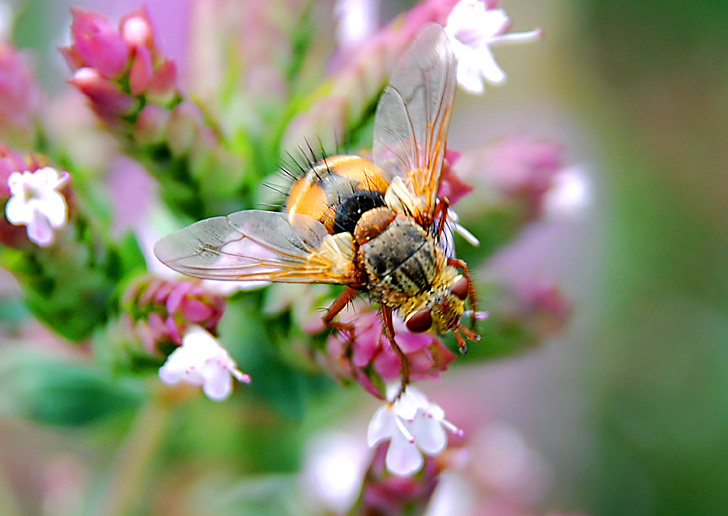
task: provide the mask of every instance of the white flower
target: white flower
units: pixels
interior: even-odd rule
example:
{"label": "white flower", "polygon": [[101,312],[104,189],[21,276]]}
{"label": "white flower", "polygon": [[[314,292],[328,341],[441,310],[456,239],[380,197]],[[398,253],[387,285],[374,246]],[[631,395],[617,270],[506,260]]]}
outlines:
{"label": "white flower", "polygon": [[484,92],[483,79],[493,84],[502,84],[507,76],[498,65],[491,51],[491,47],[505,43],[527,42],[539,39],[543,33],[538,29],[523,33],[504,34],[512,23],[503,9],[488,9],[481,0],[461,0],[453,9],[448,17],[445,30],[451,40],[453,51],[457,60],[457,80],[461,87],[472,93],[479,94]]}
{"label": "white flower", "polygon": [[[386,468],[393,474],[404,476],[417,472],[423,465],[422,453],[433,456],[443,451],[447,444],[446,428],[457,435],[462,435],[462,431],[444,419],[444,412],[440,406],[429,402],[425,395],[413,387],[409,387],[398,399],[379,408],[369,424],[367,438],[369,446],[373,446],[381,441],[391,440],[385,459]],[[399,386],[394,386],[396,393]]]}
{"label": "white flower", "polygon": [[336,30],[336,38],[339,45],[346,49],[353,49],[360,45],[373,35],[378,27],[378,2],[375,0],[337,0],[334,8],[334,12],[337,19]]}
{"label": "white flower", "polygon": [[232,390],[232,376],[242,383],[250,383],[250,377],[237,369],[237,365],[225,349],[220,346],[216,339],[201,327],[192,324],[183,336],[182,345],[172,353],[159,371],[160,380],[168,384],[175,384],[181,381],[198,386],[202,386],[206,397],[216,401],[221,401],[227,398]]}
{"label": "white flower", "polygon": [[14,225],[26,225],[28,237],[31,241],[42,247],[52,244],[54,240],[54,230],[62,229],[65,225],[67,220],[67,206],[64,196],[58,192],[69,181],[70,177],[67,172],[59,172],[50,167],[45,167],[32,172],[14,172],[9,176],[8,185],[12,196],[8,201],[5,208],[7,220]]}
{"label": "white flower", "polygon": [[313,437],[306,446],[304,466],[300,476],[301,486],[305,499],[328,510],[327,514],[346,514],[353,505],[359,494],[369,458],[368,449],[360,439],[345,433],[337,432],[327,432]]}

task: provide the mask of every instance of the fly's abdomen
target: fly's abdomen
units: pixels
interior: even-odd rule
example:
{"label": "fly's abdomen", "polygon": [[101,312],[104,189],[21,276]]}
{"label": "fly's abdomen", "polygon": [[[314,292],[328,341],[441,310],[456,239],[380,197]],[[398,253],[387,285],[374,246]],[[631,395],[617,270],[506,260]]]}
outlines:
{"label": "fly's abdomen", "polygon": [[370,161],[356,155],[339,155],[326,158],[316,163],[295,183],[287,200],[286,207],[288,212],[308,215],[322,222],[330,234],[345,232],[353,233],[355,227],[363,213],[377,207],[385,206],[384,196],[389,184],[382,178],[380,170]]}

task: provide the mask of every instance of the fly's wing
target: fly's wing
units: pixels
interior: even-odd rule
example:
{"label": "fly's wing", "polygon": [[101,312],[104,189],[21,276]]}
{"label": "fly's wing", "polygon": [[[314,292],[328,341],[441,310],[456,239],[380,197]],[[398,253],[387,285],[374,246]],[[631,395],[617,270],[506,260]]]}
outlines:
{"label": "fly's wing", "polygon": [[202,220],[163,238],[155,245],[154,252],[158,259],[174,270],[189,276],[218,280],[261,280],[277,282],[351,284],[354,279],[353,249],[340,239],[336,240],[328,234],[323,224],[308,216],[255,210],[246,210],[223,217],[216,217]]}
{"label": "fly's wing", "polygon": [[403,181],[408,199],[403,199],[398,193],[399,203],[424,227],[429,230],[433,220],[453,103],[456,77],[454,59],[448,38],[441,26],[432,24],[422,30],[395,68],[378,104],[375,120],[373,151],[373,161],[389,175],[390,182],[398,176]]}

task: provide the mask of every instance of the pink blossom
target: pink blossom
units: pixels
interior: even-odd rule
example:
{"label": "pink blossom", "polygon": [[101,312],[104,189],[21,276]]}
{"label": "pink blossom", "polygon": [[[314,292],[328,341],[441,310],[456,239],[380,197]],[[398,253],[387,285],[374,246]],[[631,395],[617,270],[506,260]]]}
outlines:
{"label": "pink blossom", "polygon": [[70,56],[80,56],[84,61],[86,66],[96,69],[105,78],[115,78],[119,76],[126,70],[130,56],[130,50],[118,30],[101,14],[75,7],[71,9],[73,16],[72,30],[75,52],[66,52]]}
{"label": "pink blossom", "polygon": [[145,276],[137,280],[124,294],[123,303],[125,314],[133,323],[141,337],[148,353],[157,354],[160,344],[171,344],[181,345],[183,336],[190,326],[199,326],[208,331],[215,332],[217,325],[225,310],[225,299],[208,291],[198,281],[170,280],[152,276]]}
{"label": "pink blossom", "polygon": [[[356,313],[353,309],[342,313],[341,322],[354,324],[354,342],[349,341],[349,335],[344,332],[330,336],[327,342],[327,359],[334,364],[345,376],[353,376],[370,392],[376,396],[382,396],[376,385],[384,381],[395,381],[400,377],[402,369],[401,359],[385,335],[381,315],[376,311],[364,309]],[[455,359],[456,355],[446,347],[436,335],[429,333],[410,333],[401,318],[395,317],[395,339],[408,361],[411,379],[415,380],[439,378],[439,373],[447,369],[448,365]],[[350,355],[346,352],[351,345]]]}
{"label": "pink blossom", "polygon": [[511,204],[519,206],[523,213],[523,219],[529,220],[541,214],[545,195],[553,185],[554,179],[563,167],[561,146],[550,142],[528,140],[523,138],[511,137],[502,140],[483,148],[470,150],[463,152],[455,167],[462,178],[495,195],[495,203]]}

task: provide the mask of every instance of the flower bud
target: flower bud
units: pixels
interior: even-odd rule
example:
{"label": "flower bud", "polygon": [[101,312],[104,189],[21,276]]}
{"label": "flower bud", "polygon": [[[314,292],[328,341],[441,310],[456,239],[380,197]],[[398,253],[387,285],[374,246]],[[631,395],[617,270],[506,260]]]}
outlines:
{"label": "flower bud", "polygon": [[183,102],[173,109],[169,118],[167,129],[169,147],[174,156],[181,156],[187,154],[191,148],[196,138],[197,130],[202,124],[202,115],[198,107],[194,104],[190,102]]}
{"label": "flower bud", "polygon": [[[353,310],[347,310],[340,315],[341,322],[353,324],[355,329],[353,339],[345,331],[328,337],[325,361],[339,374],[356,380],[368,391],[378,397],[383,397],[380,387],[386,382],[398,380],[402,370],[401,359],[390,343],[384,331],[384,325],[378,312],[364,309],[357,313]],[[439,378],[439,373],[447,369],[448,365],[455,359],[456,355],[446,347],[436,335],[429,333],[413,333],[408,331],[400,318],[395,318],[395,340],[407,359],[412,380],[431,379]]]}
{"label": "flower bud", "polygon": [[85,67],[77,70],[69,81],[73,85],[88,97],[91,107],[103,120],[111,125],[118,125],[121,119],[130,114],[138,107],[138,100],[124,92],[116,83],[102,76],[96,69]]}
{"label": "flower bud", "polygon": [[137,332],[142,339],[147,352],[154,354],[159,353],[159,346],[165,344],[182,345],[182,337],[191,325],[196,325],[214,334],[217,324],[225,309],[225,301],[223,297],[208,292],[197,281],[175,280],[167,280],[151,276],[144,276],[135,281],[126,291],[123,300],[124,311],[136,328]]}
{"label": "flower bud", "polygon": [[123,38],[105,17],[99,13],[75,7],[71,9],[73,16],[72,31],[74,51],[67,52],[68,55],[79,56],[84,60],[84,66],[95,68],[103,77],[112,79],[119,76],[126,70],[130,56],[130,50]]}
{"label": "flower bud", "polygon": [[144,145],[152,144],[160,142],[164,140],[166,134],[166,130],[170,114],[168,110],[156,104],[147,104],[138,114],[137,121],[134,127],[134,138],[139,144]]}

